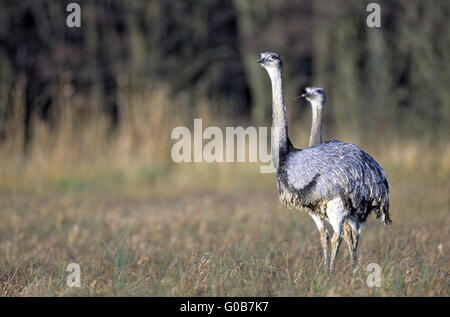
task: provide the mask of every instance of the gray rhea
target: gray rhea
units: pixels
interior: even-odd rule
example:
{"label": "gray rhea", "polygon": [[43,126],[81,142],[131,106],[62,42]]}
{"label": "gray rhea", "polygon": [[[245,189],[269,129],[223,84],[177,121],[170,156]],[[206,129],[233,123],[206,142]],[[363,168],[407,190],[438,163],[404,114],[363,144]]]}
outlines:
{"label": "gray rhea", "polygon": [[384,172],[378,163],[369,155],[353,144],[332,140],[304,149],[298,149],[294,148],[288,137],[286,110],[283,97],[282,76],[282,62],[279,54],[271,52],[264,52],[258,61],[267,71],[271,80],[272,88],[273,127],[271,139],[272,145],[272,158],[276,171],[276,176],[279,200],[290,208],[307,209],[312,216],[318,227],[321,235],[321,243],[324,248],[325,265],[327,260],[327,233],[323,223],[328,220],[334,231],[331,240],[330,271],[334,268],[335,260],[343,236],[350,242],[352,259],[356,262],[356,252],[360,231],[360,224],[365,222],[368,216],[373,211],[387,226],[391,223],[389,212],[389,186]]}
{"label": "gray rhea", "polygon": [[[312,112],[311,132],[310,134],[309,147],[321,144],[322,142],[322,115],[326,97],[324,88],[318,87],[306,87],[302,97],[306,99],[310,103]],[[349,248],[350,255],[355,265],[357,262],[355,243],[358,242],[360,230],[360,223],[353,217],[347,217],[343,225],[343,236]],[[319,230],[324,254],[324,262],[326,265],[327,259],[327,251],[329,239],[329,234],[325,224],[324,220],[310,212],[310,215],[316,224]],[[357,228],[356,237],[353,228]]]}

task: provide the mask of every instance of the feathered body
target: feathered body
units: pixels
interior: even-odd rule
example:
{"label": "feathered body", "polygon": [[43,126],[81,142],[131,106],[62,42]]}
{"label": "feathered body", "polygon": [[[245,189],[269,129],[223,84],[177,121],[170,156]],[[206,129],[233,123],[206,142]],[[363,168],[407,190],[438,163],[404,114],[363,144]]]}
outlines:
{"label": "feathered body", "polygon": [[331,140],[319,145],[304,149],[289,148],[285,155],[280,156],[280,163],[276,174],[280,202],[292,208],[307,207],[321,217],[326,217],[326,202],[340,196],[351,215],[357,216],[359,221],[364,223],[371,211],[375,211],[377,218],[381,218],[387,225],[391,222],[389,216],[389,186],[384,172],[377,162],[369,155],[353,144]]}

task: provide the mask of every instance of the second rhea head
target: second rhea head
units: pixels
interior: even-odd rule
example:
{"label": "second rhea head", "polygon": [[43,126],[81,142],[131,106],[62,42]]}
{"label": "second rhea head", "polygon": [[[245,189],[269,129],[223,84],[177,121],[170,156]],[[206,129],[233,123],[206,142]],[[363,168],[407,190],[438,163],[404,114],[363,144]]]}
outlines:
{"label": "second rhea head", "polygon": [[304,92],[301,96],[311,102],[317,102],[324,103],[325,101],[325,92],[324,88],[318,87],[306,87]]}

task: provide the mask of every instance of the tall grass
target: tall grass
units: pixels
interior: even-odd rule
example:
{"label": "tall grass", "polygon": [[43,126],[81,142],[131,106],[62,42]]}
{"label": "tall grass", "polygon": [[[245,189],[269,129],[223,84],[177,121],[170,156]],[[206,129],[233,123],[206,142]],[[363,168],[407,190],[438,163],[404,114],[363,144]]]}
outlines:
{"label": "tall grass", "polygon": [[[356,143],[373,155],[386,171],[391,185],[391,208],[394,224],[389,229],[372,219],[363,231],[359,252],[361,271],[352,272],[346,246],[341,247],[336,274],[328,275],[321,270],[321,252],[318,234],[312,222],[299,211],[285,209],[277,201],[274,174],[259,174],[259,163],[173,163],[170,158],[171,128],[181,125],[191,127],[193,117],[203,118],[203,125],[231,126],[252,124],[228,119],[215,119],[206,102],[187,112],[182,98],[170,101],[167,91],[157,89],[129,100],[128,112],[124,114],[120,130],[110,135],[107,122],[94,111],[81,119],[76,107],[64,107],[57,133],[36,120],[33,142],[25,158],[20,135],[15,133],[0,147],[0,294],[10,296],[58,295],[157,296],[287,296],[351,296],[412,296],[449,295],[449,273],[448,256],[450,224],[448,213],[450,205],[450,147],[449,142],[405,139],[394,134],[383,137],[372,136],[369,142],[362,144],[358,135],[336,135],[332,137]],[[290,131],[293,142],[300,147],[307,141],[308,121],[306,116],[300,121],[291,116]],[[67,263],[75,262],[81,265],[81,288],[70,288],[65,285]],[[377,262],[382,268],[382,284],[380,288],[368,288],[366,266]]]}

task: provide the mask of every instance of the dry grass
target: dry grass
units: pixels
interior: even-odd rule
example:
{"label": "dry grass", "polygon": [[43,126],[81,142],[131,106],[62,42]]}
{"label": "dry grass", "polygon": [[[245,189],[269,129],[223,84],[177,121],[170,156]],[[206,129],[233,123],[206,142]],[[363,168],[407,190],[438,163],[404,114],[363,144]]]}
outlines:
{"label": "dry grass", "polygon": [[[353,272],[349,266],[349,256],[345,244],[340,250],[336,274],[328,275],[321,270],[321,252],[318,233],[311,219],[301,212],[284,208],[277,201],[274,174],[259,174],[257,164],[168,164],[170,149],[170,130],[178,121],[162,123],[163,107],[155,105],[151,114],[142,109],[131,107],[128,124],[108,145],[103,142],[103,125],[97,122],[82,130],[70,126],[54,137],[39,126],[41,134],[28,160],[24,161],[13,150],[14,146],[2,148],[0,174],[0,294],[7,296],[70,296],[74,295],[137,296],[369,296],[449,296],[449,268],[450,146],[446,143],[431,147],[419,142],[402,142],[393,140],[364,147],[380,161],[387,172],[392,188],[391,199],[394,224],[388,228],[372,219],[363,231],[359,249],[361,271]],[[369,288],[366,283],[368,275],[366,268],[369,263],[377,263],[383,268],[381,288]],[[81,288],[66,287],[67,263],[78,262],[81,267]],[[307,139],[302,134],[294,140]]]}

